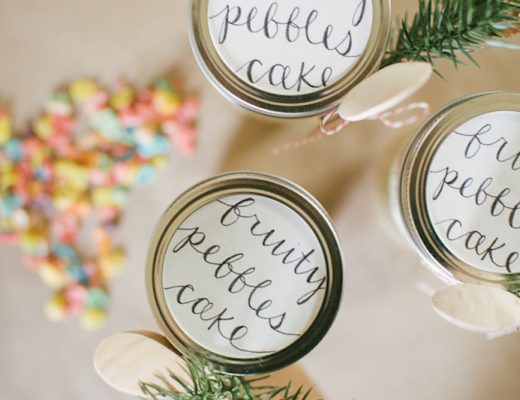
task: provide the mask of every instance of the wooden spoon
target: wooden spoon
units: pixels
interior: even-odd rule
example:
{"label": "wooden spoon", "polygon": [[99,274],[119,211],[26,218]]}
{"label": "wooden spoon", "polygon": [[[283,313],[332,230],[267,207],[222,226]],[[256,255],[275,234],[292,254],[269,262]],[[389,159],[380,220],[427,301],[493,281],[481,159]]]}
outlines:
{"label": "wooden spoon", "polygon": [[346,94],[338,108],[338,112],[341,118],[347,121],[360,121],[377,115],[395,107],[413,94],[426,84],[432,74],[432,67],[429,63],[413,62],[405,62],[391,65],[380,70],[363,81]]}
{"label": "wooden spoon", "polygon": [[520,326],[520,299],[513,294],[499,287],[489,285],[469,284],[447,286],[433,294],[432,302],[433,307],[438,314],[449,322],[465,329],[477,332],[487,333],[499,331],[513,331]]}
{"label": "wooden spoon", "polygon": [[182,359],[173,349],[165,337],[153,332],[139,331],[115,334],[102,341],[95,351],[94,360],[94,366],[99,376],[108,384],[117,390],[130,395],[138,396],[143,394],[140,388],[140,382],[151,383],[174,389],[179,390],[168,376],[168,370],[185,380],[189,378],[183,367],[184,363]]}

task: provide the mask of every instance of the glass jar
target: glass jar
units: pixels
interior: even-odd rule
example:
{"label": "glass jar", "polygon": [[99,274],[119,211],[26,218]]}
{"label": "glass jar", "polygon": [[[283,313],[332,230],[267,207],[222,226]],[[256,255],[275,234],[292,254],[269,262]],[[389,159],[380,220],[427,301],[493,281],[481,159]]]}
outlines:
{"label": "glass jar", "polygon": [[318,115],[337,107],[340,100],[350,89],[377,69],[384,54],[390,27],[390,0],[340,0],[304,1],[286,0],[282,2],[250,0],[191,0],[190,38],[193,50],[199,64],[209,81],[228,99],[250,110],[270,116],[288,118]]}
{"label": "glass jar", "polygon": [[388,186],[390,206],[397,223],[425,262],[439,277],[448,282],[480,283],[500,285],[513,292],[518,292],[520,280],[520,94],[492,92],[476,94],[456,100],[436,113],[421,127],[404,152],[394,163]]}
{"label": "glass jar", "polygon": [[292,364],[312,349],[324,336],[333,322],[339,306],[342,289],[342,258],[339,243],[329,218],[317,201],[303,189],[284,179],[259,173],[242,172],[217,176],[201,183],[190,189],[173,202],[158,223],[149,252],[147,264],[147,286],[150,303],[162,331],[180,354],[193,353],[221,366],[227,372],[238,374],[258,374],[279,369]]}

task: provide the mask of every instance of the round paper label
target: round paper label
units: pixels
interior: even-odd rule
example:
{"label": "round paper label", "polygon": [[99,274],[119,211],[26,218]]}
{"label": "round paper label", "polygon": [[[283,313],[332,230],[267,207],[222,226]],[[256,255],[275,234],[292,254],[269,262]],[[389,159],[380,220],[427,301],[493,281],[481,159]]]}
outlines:
{"label": "round paper label", "polygon": [[228,68],[236,73],[239,78],[257,89],[273,94],[292,96],[307,94],[327,88],[346,75],[362,55],[368,43],[373,23],[372,2],[368,0],[295,0],[274,1],[260,0],[208,0],[208,19],[210,35],[219,55]]}
{"label": "round paper label", "polygon": [[196,210],[180,224],[169,241],[163,265],[163,283],[165,297],[171,314],[181,329],[194,341],[209,351],[228,357],[247,359],[259,358],[279,351],[294,343],[310,326],[319,312],[324,299],[328,276],[325,256],[318,239],[313,230],[298,213],[276,200],[258,195],[241,194],[222,197],[204,205]]}
{"label": "round paper label", "polygon": [[498,111],[480,115],[463,124],[445,138],[437,150],[429,167],[426,186],[426,201],[428,214],[435,232],[442,243],[450,252],[463,261],[483,271],[506,274],[520,272],[520,112],[510,111]]}

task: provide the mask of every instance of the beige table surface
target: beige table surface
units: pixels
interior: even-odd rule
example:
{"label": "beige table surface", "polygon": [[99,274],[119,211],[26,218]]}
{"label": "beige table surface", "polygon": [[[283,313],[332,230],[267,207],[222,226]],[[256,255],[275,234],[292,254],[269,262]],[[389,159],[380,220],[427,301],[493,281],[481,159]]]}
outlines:
{"label": "beige table surface", "polygon": [[[301,150],[273,158],[268,151],[273,145],[303,135],[316,124],[316,120],[282,121],[260,121],[228,104],[208,83],[194,62],[187,38],[187,2],[183,0],[0,0],[0,102],[12,106],[18,126],[38,112],[44,99],[54,88],[78,76],[92,76],[107,84],[122,76],[141,86],[171,71],[188,80],[188,87],[201,96],[200,143],[197,155],[189,161],[174,153],[169,166],[154,183],[133,194],[125,216],[120,237],[129,250],[129,261],[123,273],[113,281],[113,301],[109,323],[97,333],[84,333],[75,321],[59,324],[46,321],[40,310],[50,291],[22,265],[20,250],[3,246],[0,250],[0,399],[41,400],[125,399],[106,386],[94,373],[91,359],[96,343],[111,333],[138,328],[156,328],[145,297],[143,271],[148,239],[158,217],[174,197],[190,185],[219,172],[237,169],[251,169],[273,172],[299,182],[321,200],[333,216],[342,244],[346,261],[345,290],[340,314],[327,338],[301,363],[329,399],[391,400],[520,400],[520,339],[518,335],[492,341],[450,326],[434,314],[426,296],[415,288],[417,281],[440,287],[435,278],[421,266],[415,254],[398,243],[397,236],[382,229],[381,216],[376,207],[370,172],[389,140],[399,134],[374,123],[356,124],[340,135]],[[441,63],[447,82],[435,77],[416,97],[437,107],[457,97],[482,90],[520,91],[520,53],[496,49],[477,54],[483,68],[470,67],[455,71],[450,64]],[[413,6],[413,0],[394,5],[401,11]]]}

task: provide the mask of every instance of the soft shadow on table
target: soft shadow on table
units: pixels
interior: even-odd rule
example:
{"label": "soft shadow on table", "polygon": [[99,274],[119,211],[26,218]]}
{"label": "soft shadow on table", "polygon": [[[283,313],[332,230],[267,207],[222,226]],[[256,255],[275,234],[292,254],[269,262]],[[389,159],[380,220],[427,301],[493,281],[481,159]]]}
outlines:
{"label": "soft shadow on table", "polygon": [[315,196],[331,214],[335,214],[341,207],[350,190],[373,155],[374,142],[378,137],[369,129],[363,129],[364,124],[360,124],[337,135],[320,140],[309,145],[275,155],[272,150],[291,141],[300,139],[318,126],[318,118],[302,120],[276,120],[247,115],[245,113],[235,131],[218,168],[218,173],[236,170],[246,170],[268,172],[290,179],[301,185]]}

